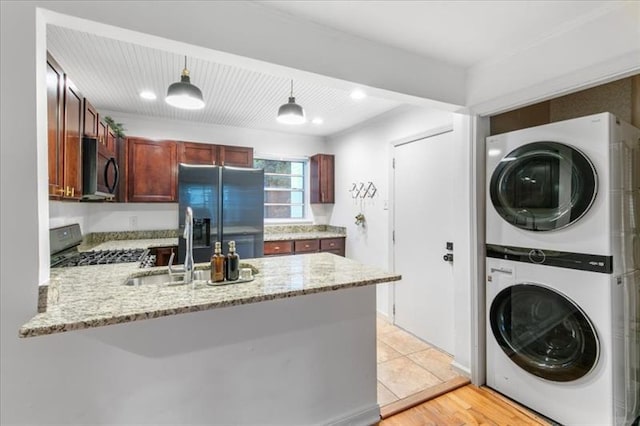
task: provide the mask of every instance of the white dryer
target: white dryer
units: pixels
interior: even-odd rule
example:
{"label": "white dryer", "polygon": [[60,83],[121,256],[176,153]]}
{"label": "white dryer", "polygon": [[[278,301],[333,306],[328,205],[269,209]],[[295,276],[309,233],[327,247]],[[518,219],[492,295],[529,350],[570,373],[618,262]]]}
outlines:
{"label": "white dryer", "polygon": [[[638,414],[638,366],[638,338],[633,329],[633,320],[637,321],[638,272],[617,277],[598,269],[600,256],[570,255],[539,251],[538,256],[544,256],[543,265],[532,263],[529,250],[518,251],[510,247],[487,245],[486,325],[487,385],[545,416],[566,425],[629,425]],[[584,270],[572,269],[575,264],[582,264]]]}
{"label": "white dryer", "polygon": [[[640,163],[640,151],[638,147],[638,130],[608,112],[549,124],[488,137],[486,141],[487,190],[486,231],[486,243],[519,247],[535,247],[566,252],[613,256],[612,245],[623,244],[612,240],[611,235],[621,235],[623,226],[639,227],[637,223],[623,223],[623,208],[632,202],[624,199],[625,195],[640,188],[640,166],[636,164],[636,175],[631,175],[631,162]],[[626,241],[628,247],[639,242]]]}

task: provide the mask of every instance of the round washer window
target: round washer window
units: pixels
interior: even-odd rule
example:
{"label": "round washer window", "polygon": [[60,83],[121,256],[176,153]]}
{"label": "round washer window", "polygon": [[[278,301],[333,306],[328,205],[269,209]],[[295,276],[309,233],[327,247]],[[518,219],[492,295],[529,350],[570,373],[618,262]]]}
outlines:
{"label": "round washer window", "polygon": [[541,286],[530,284],[519,284],[502,290],[493,301],[490,310],[490,323],[493,334],[502,349],[511,360],[526,371],[544,379],[559,382],[566,382],[576,380],[590,372],[596,365],[599,355],[599,346],[597,334],[592,324],[579,307],[569,299],[559,293]]}
{"label": "round washer window", "polygon": [[597,188],[597,175],[594,167],[588,158],[576,149],[567,145],[555,142],[535,142],[523,146],[511,152],[500,161],[493,174],[490,183],[490,194],[491,200],[499,215],[514,226],[531,231],[548,231],[565,227],[577,221],[587,212],[595,199]]}

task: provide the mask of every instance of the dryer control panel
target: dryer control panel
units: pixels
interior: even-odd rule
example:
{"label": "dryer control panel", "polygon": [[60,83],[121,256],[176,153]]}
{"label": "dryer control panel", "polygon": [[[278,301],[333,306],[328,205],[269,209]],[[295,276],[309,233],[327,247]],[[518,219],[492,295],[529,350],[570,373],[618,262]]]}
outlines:
{"label": "dryer control panel", "polygon": [[529,263],[572,269],[611,274],[613,271],[613,257],[597,255],[546,250],[535,248],[528,248],[487,244],[486,247],[486,257]]}

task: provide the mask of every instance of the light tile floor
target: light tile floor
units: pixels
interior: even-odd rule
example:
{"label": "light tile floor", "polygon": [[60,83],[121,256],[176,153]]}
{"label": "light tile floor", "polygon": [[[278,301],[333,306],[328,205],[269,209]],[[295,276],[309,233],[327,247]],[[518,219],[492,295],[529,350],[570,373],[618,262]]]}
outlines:
{"label": "light tile floor", "polygon": [[452,357],[442,352],[401,329],[391,324],[379,315],[377,319],[377,376],[378,380],[377,391],[379,405],[383,406],[459,376],[451,366]]}

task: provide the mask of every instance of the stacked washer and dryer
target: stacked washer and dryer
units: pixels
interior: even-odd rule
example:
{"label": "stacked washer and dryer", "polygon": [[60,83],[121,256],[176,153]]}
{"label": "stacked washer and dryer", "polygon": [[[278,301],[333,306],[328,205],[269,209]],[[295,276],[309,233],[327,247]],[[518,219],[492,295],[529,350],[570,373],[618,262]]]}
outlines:
{"label": "stacked washer and dryer", "polygon": [[640,130],[608,113],[603,113],[487,137],[486,286],[487,329],[486,334],[487,384],[501,393],[562,424],[626,425],[633,423],[640,413],[639,303],[640,299]]}

